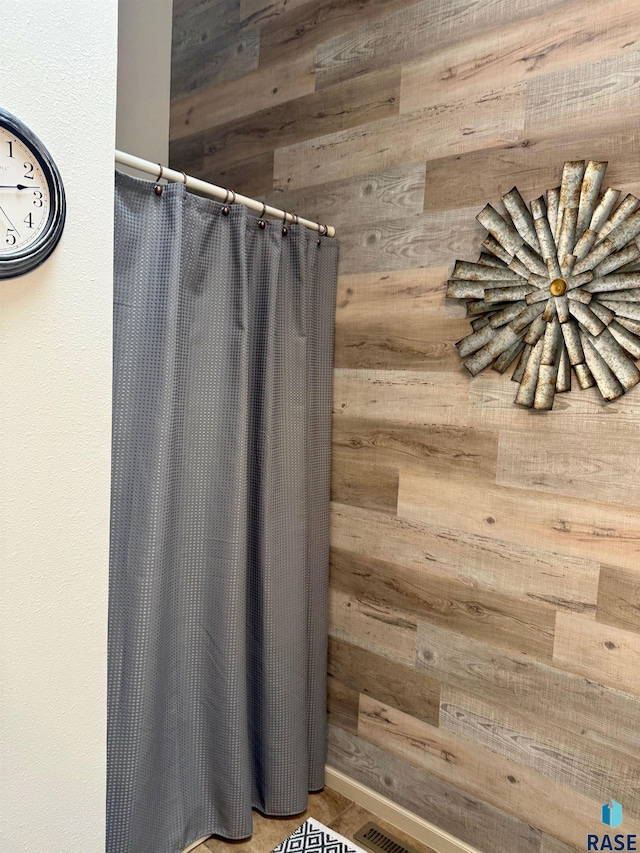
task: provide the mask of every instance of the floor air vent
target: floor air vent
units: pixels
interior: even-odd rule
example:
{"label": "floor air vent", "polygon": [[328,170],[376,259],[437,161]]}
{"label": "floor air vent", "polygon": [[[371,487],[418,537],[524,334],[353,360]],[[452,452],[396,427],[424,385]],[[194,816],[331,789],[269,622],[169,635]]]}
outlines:
{"label": "floor air vent", "polygon": [[372,822],[368,822],[353,835],[354,839],[361,843],[376,853],[417,853],[416,849],[407,845],[398,838],[382,829],[380,826]]}

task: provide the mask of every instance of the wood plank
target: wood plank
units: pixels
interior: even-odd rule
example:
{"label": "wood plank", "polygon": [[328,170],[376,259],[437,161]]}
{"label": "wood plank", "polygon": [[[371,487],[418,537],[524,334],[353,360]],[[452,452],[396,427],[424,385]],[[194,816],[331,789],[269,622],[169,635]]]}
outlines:
{"label": "wood plank", "polygon": [[448,685],[442,688],[440,726],[458,736],[473,741],[574,789],[598,801],[605,790],[608,796],[624,800],[626,811],[640,817],[640,786],[631,780],[640,780],[640,758],[584,739],[579,732],[562,730],[548,723],[545,717],[522,714],[491,701],[485,701]]}
{"label": "wood plank", "polygon": [[[267,201],[277,207],[291,211],[305,211],[306,217],[320,222],[335,225],[339,238],[344,227],[377,219],[386,220],[396,217],[404,218],[417,217],[422,214],[425,173],[425,163],[417,163],[366,175],[324,184],[320,187],[309,187],[291,191],[280,189],[270,192]],[[439,288],[447,275],[446,271]]]}
{"label": "wood plank", "polygon": [[[173,0],[173,26],[175,31],[185,27],[191,17],[197,17],[212,11],[215,17],[221,17],[224,23],[225,10],[229,17],[229,23],[239,23],[239,13],[237,0]],[[173,32],[173,39],[177,37],[179,33]]]}
{"label": "wood plank", "polygon": [[198,92],[205,88],[238,78],[250,72],[258,67],[260,40],[259,31],[248,30],[237,35],[231,31],[223,32],[214,40],[197,43],[189,48],[172,54],[171,98],[175,99]]}
{"label": "wood plank", "polygon": [[262,27],[261,50],[261,62],[289,61],[291,57],[302,51],[316,50],[317,45],[341,33],[347,32],[361,24],[363,17],[370,21],[382,20],[389,13],[401,8],[406,4],[406,0],[316,0],[312,3],[296,4],[291,10],[280,16],[275,16]]}
{"label": "wood plank", "polygon": [[425,318],[439,318],[445,315],[445,304],[442,298],[443,283],[449,277],[450,265],[445,266],[366,273],[340,274],[338,278],[336,305],[336,327],[344,323],[369,322],[400,314],[415,313]]}
{"label": "wood plank", "polygon": [[603,565],[601,569],[597,601],[596,620],[603,623],[634,631],[640,633],[640,571],[636,569],[624,569],[613,566]]}
{"label": "wood plank", "polygon": [[536,547],[543,541],[547,549],[563,554],[579,556],[627,567],[637,566],[640,562],[640,510],[546,494],[482,483],[459,484],[455,481],[444,483],[436,478],[408,471],[401,471],[397,513],[402,517],[450,527],[470,533]]}
{"label": "wood plank", "polygon": [[[633,632],[587,619],[575,614],[557,613],[553,654],[554,664],[592,680],[640,697],[640,633]],[[640,721],[640,701],[638,707],[638,721]]]}
{"label": "wood plank", "polygon": [[351,596],[411,613],[416,617],[458,632],[463,635],[491,642],[504,649],[550,661],[552,657],[555,613],[542,607],[471,587],[466,584],[422,570],[404,567],[347,551],[333,549],[331,553],[331,583],[334,588],[342,590]]}
{"label": "wood plank", "polygon": [[172,168],[185,172],[189,175],[195,177],[201,177],[203,172],[204,156],[203,146],[201,140],[190,137],[177,140],[169,143],[169,161],[168,165]]}
{"label": "wood plank", "polygon": [[386,606],[382,606],[350,596],[339,590],[330,589],[330,635],[336,638],[375,652],[379,655],[410,664],[415,660],[416,622],[414,617]]}
{"label": "wood plank", "polygon": [[334,416],[362,417],[369,420],[386,422],[419,424],[423,423],[465,425],[467,420],[469,385],[468,375],[461,373],[385,370],[335,369],[334,374]]}
{"label": "wood plank", "polygon": [[170,143],[169,165],[192,176],[217,185],[234,189],[238,192],[252,197],[265,198],[271,192],[273,183],[273,151],[249,159],[228,164],[218,163],[212,157],[205,167],[202,135],[179,138]]}
{"label": "wood plank", "polygon": [[584,850],[584,845],[577,847],[573,845],[568,845],[558,840],[544,834],[543,833],[541,844],[540,853],[582,853]]}
{"label": "wood plank", "polygon": [[384,465],[429,472],[447,479],[455,478],[464,481],[469,479],[495,481],[498,440],[496,432],[463,427],[436,425],[413,426],[400,423],[381,424],[360,419],[336,418],[333,426],[332,439],[334,467],[339,467],[346,460],[355,459],[375,465]]}
{"label": "wood plank", "polygon": [[331,542],[334,549],[353,553],[354,559],[360,556],[393,564],[400,575],[407,569],[421,576],[434,576],[450,579],[466,586],[470,595],[479,590],[500,598],[504,596],[544,607],[553,612],[557,609],[593,615],[598,591],[599,564],[593,560],[568,557],[550,552],[539,545],[528,547],[519,543],[505,543],[488,535],[478,536],[453,528],[433,526],[409,520],[389,517],[361,509],[334,504],[331,513]]}
{"label": "wood plank", "polygon": [[507,653],[491,645],[430,624],[418,627],[416,665],[433,678],[486,701],[528,716],[539,717],[560,728],[601,745],[628,752],[632,756],[640,754],[640,730],[638,726],[640,703],[638,698],[526,656]]}
{"label": "wood plank", "polygon": [[331,478],[331,500],[346,504],[384,512],[395,515],[396,509],[399,476],[397,467],[344,458],[333,462]]}
{"label": "wood plank", "polygon": [[595,387],[584,391],[577,388],[567,394],[555,395],[553,414],[525,410],[512,404],[518,385],[492,371],[486,371],[469,381],[469,422],[481,428],[500,428],[554,436],[574,434],[587,435],[590,442],[608,443],[613,436],[632,445],[637,439],[638,430],[637,426],[640,415],[640,394],[630,393],[611,403],[606,403]]}
{"label": "wood plank", "polygon": [[314,92],[260,110],[242,119],[236,119],[199,132],[204,141],[205,167],[212,158],[219,162],[229,163],[246,159],[323,134],[341,131],[383,118],[397,115],[399,106],[400,71],[395,67],[340,84],[322,92]]}
{"label": "wood plank", "polygon": [[273,151],[247,160],[229,164],[217,164],[212,158],[205,168],[204,164],[200,175],[202,179],[247,195],[251,197],[265,200],[272,188],[273,182]]}
{"label": "wood plank", "polygon": [[[338,80],[364,73],[374,67],[379,68],[395,63],[400,55],[405,65],[423,58],[427,53],[448,50],[454,57],[460,42],[476,33],[489,30],[499,22],[503,26],[515,21],[524,20],[534,16],[544,9],[557,10],[567,5],[567,0],[492,0],[466,2],[462,0],[450,0],[446,3],[434,3],[428,0],[422,2],[409,4],[380,23],[367,21],[357,31],[342,32],[327,43],[321,45],[318,50],[318,86],[330,85]],[[497,42],[500,36],[499,30],[494,36]]]}
{"label": "wood plank", "polygon": [[386,321],[341,323],[335,326],[334,364],[336,368],[392,369],[454,371],[460,370],[460,356],[453,342],[470,333],[467,319],[442,319],[436,324],[426,322],[424,317],[417,316],[413,311],[409,316],[395,315],[392,323],[390,316]]}
{"label": "wood plank", "polygon": [[543,13],[511,23],[500,21],[499,30],[488,28],[474,29],[467,40],[456,40],[454,50],[430,51],[427,61],[403,67],[401,97],[401,112],[410,112],[471,91],[491,91],[497,79],[503,85],[532,80],[541,75],[563,70],[612,56],[621,56],[629,50],[629,32],[640,30],[640,9],[633,0],[580,0],[565,5],[560,14],[557,8],[538,7],[535,11]]}
{"label": "wood plank", "polygon": [[274,154],[275,187],[294,189],[390,168],[406,163],[496,146],[502,143],[514,143],[521,139],[524,125],[524,84],[515,87],[498,89],[485,96],[456,99],[434,107],[361,125],[357,128],[323,136],[290,146],[278,148]]}
{"label": "wood plank", "polygon": [[248,116],[260,110],[286,102],[314,91],[314,52],[298,55],[290,61],[285,74],[281,65],[262,66],[238,78],[207,87],[197,92],[172,100],[170,118],[170,140],[194,134],[228,122]]}
{"label": "wood plank", "polygon": [[566,495],[593,501],[640,506],[640,434],[636,428],[636,439],[627,442],[624,454],[620,454],[620,444],[607,442],[596,445],[585,440],[588,430],[587,426],[580,442],[576,442],[575,435],[554,431],[551,437],[547,432],[513,431],[500,431],[496,482],[502,485],[560,495]]}
{"label": "wood plank", "polygon": [[[516,765],[510,760],[463,738],[459,738],[361,694],[358,735],[437,776],[520,818],[528,818],[533,826],[569,844],[579,844],[591,830],[601,802],[583,795],[522,765]],[[633,832],[640,822],[626,817],[624,830]],[[563,803],[563,808],[558,810],[557,803]],[[571,814],[571,820],[566,819],[566,813]]]}
{"label": "wood plank", "polygon": [[440,684],[412,666],[406,666],[346,642],[331,637],[329,643],[328,674],[353,690],[374,697],[396,708],[434,725],[438,724],[440,697]]}
{"label": "wood plank", "polygon": [[640,81],[637,74],[640,52],[635,44],[635,50],[627,50],[623,56],[603,59],[586,65],[557,72],[537,78],[527,84],[525,119],[525,133],[543,123],[552,128],[555,135],[560,135],[570,128],[574,134],[580,128],[586,133],[601,130],[634,126],[640,94]]}
{"label": "wood plank", "polygon": [[240,0],[240,18],[244,26],[261,27],[302,6],[311,0]]}
{"label": "wood plank", "polygon": [[546,122],[528,129],[527,136],[517,142],[441,158],[429,157],[426,166],[426,176],[424,209],[426,213],[495,202],[516,184],[525,199],[535,198],[548,189],[559,185],[564,161],[572,159],[590,159],[610,161],[603,185],[628,190],[628,184],[640,181],[640,159],[637,154],[640,149],[640,131],[632,124],[622,128],[594,128],[587,136],[582,129],[567,128],[563,134],[554,135],[550,126]]}
{"label": "wood plank", "polygon": [[476,797],[370,743],[355,736],[351,733],[330,727],[329,734],[328,764],[389,798],[477,849],[488,851],[511,851],[519,853],[539,853],[540,832],[522,821],[487,803],[483,797]]}
{"label": "wood plank", "polygon": [[[232,30],[238,30],[240,22],[240,0],[196,0],[196,2],[183,2],[183,0],[175,0],[173,11],[172,44],[172,62],[204,45],[215,45],[222,34]],[[172,64],[172,79],[176,69]]]}
{"label": "wood plank", "polygon": [[[340,233],[341,251],[340,274],[386,270],[395,270],[416,267],[449,265],[452,270],[455,258],[477,258],[482,240],[486,237],[486,232],[475,219],[477,208],[467,208],[416,217],[396,218],[385,221],[375,219],[363,225],[354,223],[343,226]],[[442,298],[444,302],[446,281],[442,281]],[[274,171],[277,172],[277,151],[274,160]],[[278,182],[277,173],[273,179]]]}
{"label": "wood plank", "polygon": [[357,723],[359,699],[358,692],[329,674],[327,684],[327,694],[328,724],[357,734]]}

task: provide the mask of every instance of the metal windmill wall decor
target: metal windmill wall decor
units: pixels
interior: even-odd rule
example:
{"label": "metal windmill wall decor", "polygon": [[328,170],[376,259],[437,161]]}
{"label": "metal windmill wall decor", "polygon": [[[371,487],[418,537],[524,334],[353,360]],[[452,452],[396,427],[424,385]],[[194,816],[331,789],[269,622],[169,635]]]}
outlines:
{"label": "metal windmill wall decor", "polygon": [[640,371],[634,362],[640,357],[640,200],[629,194],[618,204],[620,191],[609,188],[600,196],[607,162],[573,161],[564,163],[561,186],[531,201],[528,207],[516,187],[503,196],[505,216],[488,203],[476,217],[489,233],[477,264],[458,260],[447,286],[447,296],[466,300],[473,332],[456,344],[465,366],[473,377],[490,365],[502,374],[517,360],[512,379],[520,384],[514,402],[527,408],[552,410],[555,394],[571,390],[572,369],[582,390],[595,385],[606,402],[617,399],[640,381]]}

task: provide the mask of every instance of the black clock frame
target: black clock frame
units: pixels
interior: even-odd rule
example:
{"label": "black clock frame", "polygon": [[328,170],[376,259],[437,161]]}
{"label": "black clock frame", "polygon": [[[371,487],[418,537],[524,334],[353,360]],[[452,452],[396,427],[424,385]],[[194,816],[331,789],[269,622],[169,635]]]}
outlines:
{"label": "black clock frame", "polygon": [[66,199],[61,175],[49,152],[37,136],[22,122],[12,114],[0,107],[0,126],[8,130],[24,143],[32,152],[42,169],[47,182],[50,200],[49,215],[41,234],[34,243],[18,252],[0,256],[0,280],[20,276],[38,267],[51,255],[59,241],[63,231],[66,215]]}

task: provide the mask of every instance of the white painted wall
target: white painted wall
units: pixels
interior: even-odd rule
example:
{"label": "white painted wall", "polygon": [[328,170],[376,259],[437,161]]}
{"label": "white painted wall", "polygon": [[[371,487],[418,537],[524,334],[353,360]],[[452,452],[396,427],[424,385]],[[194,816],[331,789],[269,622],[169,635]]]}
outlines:
{"label": "white painted wall", "polygon": [[[172,16],[173,0],[119,0],[119,57],[118,62],[117,147],[126,152],[164,165],[168,164],[171,60]],[[140,173],[131,172],[141,178]]]}
{"label": "white painted wall", "polygon": [[49,148],[62,173],[68,204],[67,226],[57,250],[42,267],[23,278],[0,282],[0,675],[2,685],[0,783],[0,851],[95,852],[104,850],[107,590],[110,468],[113,167],[116,86],[117,0],[32,0],[28,4],[0,0],[2,59],[0,66],[0,103],[27,123]]}

